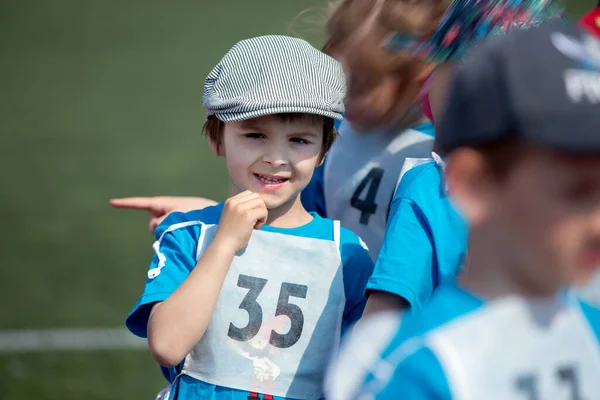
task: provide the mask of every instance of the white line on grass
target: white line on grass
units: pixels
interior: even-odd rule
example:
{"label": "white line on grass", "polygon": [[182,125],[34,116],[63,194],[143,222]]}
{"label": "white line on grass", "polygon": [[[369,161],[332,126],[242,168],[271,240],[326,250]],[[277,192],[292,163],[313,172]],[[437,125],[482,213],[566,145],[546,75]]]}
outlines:
{"label": "white line on grass", "polygon": [[85,329],[72,328],[72,329],[15,330],[9,331],[0,331],[0,353],[44,352],[49,351],[65,351],[69,350],[82,351],[128,349],[138,349],[147,348],[147,340],[136,337],[124,328],[107,328]]}

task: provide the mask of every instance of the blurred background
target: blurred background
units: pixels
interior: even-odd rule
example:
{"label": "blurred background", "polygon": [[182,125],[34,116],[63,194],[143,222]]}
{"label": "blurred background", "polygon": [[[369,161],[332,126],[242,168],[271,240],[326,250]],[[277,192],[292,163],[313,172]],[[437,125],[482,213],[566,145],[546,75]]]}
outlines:
{"label": "blurred background", "polygon": [[[200,130],[205,118],[202,103],[203,78],[233,44],[242,38],[276,33],[302,37],[320,46],[327,0],[255,0],[183,1],[171,2],[155,0],[0,0],[0,119],[1,223],[0,336],[10,331],[61,328],[124,328],[124,319],[142,291],[148,264],[152,256],[152,235],[147,231],[147,213],[110,209],[109,198],[136,195],[197,195],[223,200],[229,188],[224,162],[212,155]],[[43,399],[151,399],[167,384],[145,347],[86,350],[52,350],[39,345],[37,350],[18,351],[9,342],[0,340],[0,400]],[[576,18],[595,4],[595,0],[580,0],[569,3],[569,13]]]}

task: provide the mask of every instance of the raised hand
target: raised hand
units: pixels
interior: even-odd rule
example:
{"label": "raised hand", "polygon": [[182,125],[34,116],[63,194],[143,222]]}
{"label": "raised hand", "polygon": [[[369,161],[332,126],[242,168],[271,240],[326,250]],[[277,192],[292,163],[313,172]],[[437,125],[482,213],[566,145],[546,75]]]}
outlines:
{"label": "raised hand", "polygon": [[214,241],[222,245],[230,247],[236,253],[245,248],[254,229],[258,229],[266,223],[268,215],[268,211],[264,202],[258,194],[250,191],[245,191],[226,200],[215,237]]}

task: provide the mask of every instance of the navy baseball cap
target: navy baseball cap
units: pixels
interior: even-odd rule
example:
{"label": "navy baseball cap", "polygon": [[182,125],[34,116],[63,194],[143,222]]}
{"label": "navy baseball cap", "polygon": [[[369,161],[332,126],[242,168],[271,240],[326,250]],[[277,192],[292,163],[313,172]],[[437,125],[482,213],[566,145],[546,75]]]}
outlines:
{"label": "navy baseball cap", "polygon": [[471,147],[499,141],[515,139],[552,148],[576,152],[600,153],[600,40],[572,25],[560,21],[546,23],[539,26],[521,30],[514,30],[506,35],[488,39],[465,56],[464,63],[458,64],[448,97],[446,109],[440,121],[437,142],[440,150],[444,155],[459,147]]}

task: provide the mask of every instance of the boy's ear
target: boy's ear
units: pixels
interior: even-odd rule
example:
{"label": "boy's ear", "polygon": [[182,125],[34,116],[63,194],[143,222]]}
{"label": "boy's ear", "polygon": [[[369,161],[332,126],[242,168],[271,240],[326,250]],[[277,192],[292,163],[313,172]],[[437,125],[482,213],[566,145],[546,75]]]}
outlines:
{"label": "boy's ear", "polygon": [[217,156],[225,156],[225,153],[223,147],[222,142],[218,143],[209,137],[208,138],[208,143],[213,153]]}
{"label": "boy's ear", "polygon": [[480,154],[471,149],[457,149],[449,156],[445,170],[445,178],[448,192],[461,213],[471,225],[478,225],[487,219],[493,202],[491,198],[493,194],[491,190],[488,173],[486,173],[485,162]]}

